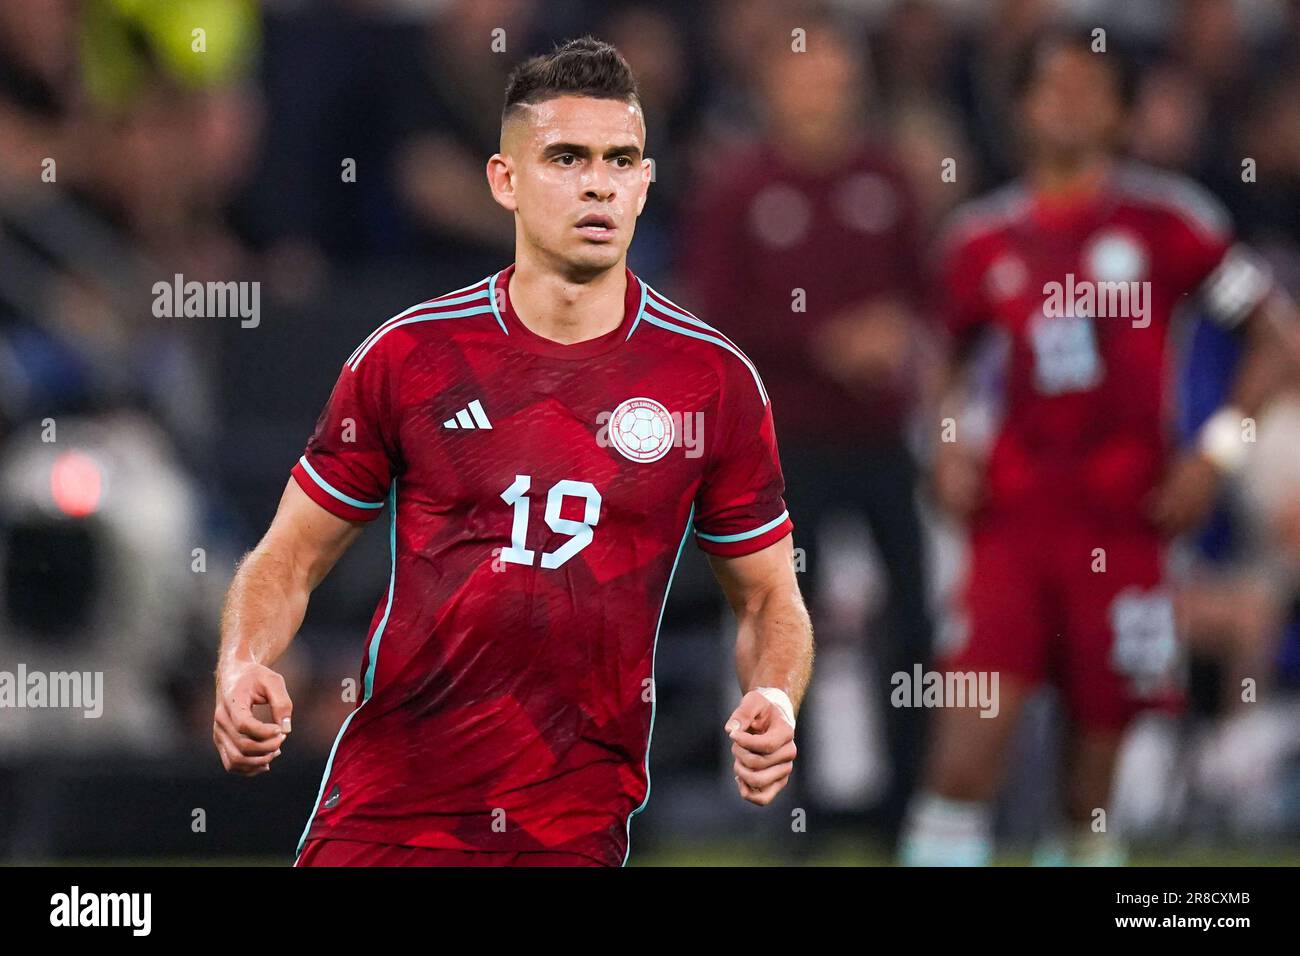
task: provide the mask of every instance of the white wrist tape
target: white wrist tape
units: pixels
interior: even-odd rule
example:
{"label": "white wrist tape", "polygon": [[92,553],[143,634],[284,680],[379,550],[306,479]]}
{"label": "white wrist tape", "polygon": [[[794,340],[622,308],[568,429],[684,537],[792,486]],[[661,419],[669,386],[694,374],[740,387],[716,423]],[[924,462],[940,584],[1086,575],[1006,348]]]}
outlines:
{"label": "white wrist tape", "polygon": [[1225,406],[1211,416],[1200,429],[1197,443],[1201,453],[1225,473],[1235,473],[1244,464],[1248,451],[1242,432],[1244,416],[1238,408]]}
{"label": "white wrist tape", "polygon": [[768,687],[760,687],[755,689],[779,709],[783,718],[793,730],[795,726],[795,721],[793,705],[786,693],[778,688]]}

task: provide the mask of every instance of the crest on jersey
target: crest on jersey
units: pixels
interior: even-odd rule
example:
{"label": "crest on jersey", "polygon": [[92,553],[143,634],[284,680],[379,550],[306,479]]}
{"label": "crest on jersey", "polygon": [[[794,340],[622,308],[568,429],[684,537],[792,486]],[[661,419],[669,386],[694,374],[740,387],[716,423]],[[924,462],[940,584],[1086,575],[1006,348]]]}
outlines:
{"label": "crest on jersey", "polygon": [[1093,280],[1103,282],[1129,282],[1138,281],[1146,277],[1148,269],[1148,254],[1136,236],[1126,230],[1112,229],[1098,234],[1088,244],[1084,252],[1084,265]]}
{"label": "crest on jersey", "polygon": [[1023,293],[1029,280],[1028,268],[1022,259],[1012,253],[1003,253],[989,267],[984,277],[986,293],[995,300],[1013,299]]}
{"label": "crest on jersey", "polygon": [[627,459],[640,463],[649,463],[662,458],[673,445],[675,436],[673,419],[667,409],[660,403],[650,398],[638,397],[625,400],[615,408],[609,420],[608,433],[610,441],[614,448]]}

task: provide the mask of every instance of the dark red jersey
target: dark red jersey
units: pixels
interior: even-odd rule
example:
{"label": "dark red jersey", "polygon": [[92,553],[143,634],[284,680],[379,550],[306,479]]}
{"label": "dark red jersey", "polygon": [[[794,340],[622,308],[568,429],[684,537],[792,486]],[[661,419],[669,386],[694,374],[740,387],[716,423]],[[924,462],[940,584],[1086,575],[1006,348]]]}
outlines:
{"label": "dark red jersey", "polygon": [[1068,510],[1103,522],[1142,523],[1144,500],[1163,475],[1170,444],[1168,402],[1171,392],[1169,335],[1174,308],[1195,298],[1206,314],[1231,327],[1252,310],[1270,288],[1267,276],[1234,241],[1226,212],[1207,193],[1183,178],[1130,165],[1115,168],[1104,188],[1076,201],[1049,206],[1018,182],[960,211],[945,241],[942,265],[947,324],[957,337],[991,326],[1004,334],[1009,350],[1002,393],[1002,421],[989,458],[987,513]]}
{"label": "dark red jersey", "polygon": [[438,848],[579,853],[613,866],[626,859],[629,819],[648,799],[654,651],[668,587],[687,536],[710,554],[739,555],[762,549],[790,533],[770,406],[756,368],[729,340],[628,273],[623,324],[598,338],[566,346],[536,335],[520,322],[509,302],[510,267],[474,285],[408,309],[381,325],[350,355],[293,477],[308,495],[334,515],[367,521],[389,511],[393,577],[375,612],[361,664],[362,699],[340,729],[304,839],[318,837]]}
{"label": "dark red jersey", "polygon": [[719,164],[724,176],[699,184],[683,227],[686,240],[681,267],[700,314],[734,336],[760,364],[775,401],[777,418],[784,441],[836,447],[877,442],[902,430],[912,390],[905,380],[883,380],[851,387],[828,373],[817,356],[819,340],[830,321],[847,308],[893,300],[918,310],[925,292],[916,205],[904,177],[886,152],[863,143],[833,168],[817,171],[790,163],[771,144],[740,153]]}

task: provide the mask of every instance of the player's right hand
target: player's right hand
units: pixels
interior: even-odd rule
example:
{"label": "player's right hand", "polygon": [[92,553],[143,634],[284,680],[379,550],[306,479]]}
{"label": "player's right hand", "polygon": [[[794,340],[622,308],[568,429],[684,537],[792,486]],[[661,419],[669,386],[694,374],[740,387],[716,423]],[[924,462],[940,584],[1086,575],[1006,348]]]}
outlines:
{"label": "player's right hand", "polygon": [[933,493],[937,503],[945,512],[958,521],[967,521],[978,507],[983,494],[984,464],[980,457],[959,446],[957,442],[940,442],[936,449],[931,475]]}
{"label": "player's right hand", "polygon": [[[271,762],[280,754],[282,745],[291,728],[292,703],[282,676],[268,667],[250,662],[239,662],[226,665],[218,672],[213,731],[213,740],[226,771],[248,776],[269,772]],[[256,719],[252,708],[259,703],[270,707],[272,723]]]}
{"label": "player's right hand", "polygon": [[786,785],[792,772],[797,749],[793,739],[795,730],[784,718],[776,705],[757,690],[750,690],[743,698],[726,722],[725,731],[733,742],[732,751],[735,758],[733,768],[739,794],[744,800],[762,806],[769,805]]}

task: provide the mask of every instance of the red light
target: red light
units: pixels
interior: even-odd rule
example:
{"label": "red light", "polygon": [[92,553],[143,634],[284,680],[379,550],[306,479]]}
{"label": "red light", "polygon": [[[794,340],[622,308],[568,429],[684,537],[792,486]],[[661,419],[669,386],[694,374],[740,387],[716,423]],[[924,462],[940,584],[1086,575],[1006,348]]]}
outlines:
{"label": "red light", "polygon": [[82,518],[94,513],[98,508],[101,500],[103,481],[100,467],[90,456],[78,451],[68,451],[59,455],[51,470],[51,492],[54,503],[65,515],[75,518]]}

